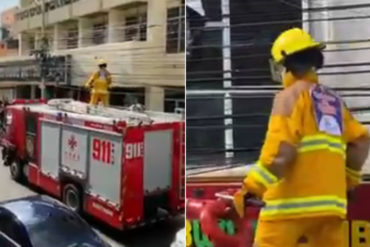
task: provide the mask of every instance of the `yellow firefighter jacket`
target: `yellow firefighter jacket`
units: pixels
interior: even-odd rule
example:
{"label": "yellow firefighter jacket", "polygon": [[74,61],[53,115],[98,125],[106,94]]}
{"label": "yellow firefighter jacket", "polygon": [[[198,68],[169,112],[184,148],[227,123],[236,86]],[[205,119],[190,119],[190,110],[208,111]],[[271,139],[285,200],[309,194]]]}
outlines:
{"label": "yellow firefighter jacket", "polygon": [[275,98],[266,136],[259,160],[245,179],[243,185],[250,192],[261,196],[266,204],[260,214],[260,220],[272,220],[318,216],[333,216],[346,217],[346,192],[351,180],[358,184],[360,178],[359,171],[353,170],[346,162],[347,144],[355,141],[359,138],[368,136],[366,128],[354,119],[339,97],[329,89],[317,83],[317,79],[313,77],[308,80],[297,81],[280,92]]}
{"label": "yellow firefighter jacket", "polygon": [[96,72],[92,74],[92,75],[87,82],[86,86],[92,88],[92,94],[107,94],[108,92],[109,86],[110,86],[112,82],[112,78],[110,73],[106,70],[100,71],[100,70]]}

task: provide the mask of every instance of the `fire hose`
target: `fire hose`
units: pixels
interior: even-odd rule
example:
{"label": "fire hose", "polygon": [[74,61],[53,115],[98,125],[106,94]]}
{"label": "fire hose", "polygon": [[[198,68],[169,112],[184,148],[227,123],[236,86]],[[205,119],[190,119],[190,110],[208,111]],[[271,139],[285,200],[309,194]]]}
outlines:
{"label": "fire hose", "polygon": [[[214,245],[214,247],[252,247],[253,243],[253,231],[251,222],[248,218],[248,213],[245,218],[240,218],[236,211],[231,208],[230,202],[233,198],[232,196],[225,194],[217,193],[215,196],[219,199],[208,202],[210,203],[205,204],[203,208],[200,212],[199,218],[202,231]],[[226,218],[231,220],[235,223],[236,229],[236,235],[229,235],[224,232],[219,226],[219,220]],[[263,207],[263,203],[255,199],[247,199],[245,206]]]}

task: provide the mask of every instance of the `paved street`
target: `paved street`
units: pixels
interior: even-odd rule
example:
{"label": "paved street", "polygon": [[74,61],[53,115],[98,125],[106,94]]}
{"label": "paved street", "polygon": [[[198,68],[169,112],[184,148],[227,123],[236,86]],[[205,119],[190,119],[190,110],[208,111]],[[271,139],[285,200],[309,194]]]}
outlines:
{"label": "paved street", "polygon": [[[87,219],[97,231],[107,240],[111,243],[113,247],[169,247],[177,231],[184,226],[183,218],[179,216],[179,218],[166,222],[143,228],[125,232],[117,232],[91,219]],[[18,198],[35,194],[35,192],[23,186],[18,184],[10,179],[9,172],[7,168],[0,164],[0,201]]]}

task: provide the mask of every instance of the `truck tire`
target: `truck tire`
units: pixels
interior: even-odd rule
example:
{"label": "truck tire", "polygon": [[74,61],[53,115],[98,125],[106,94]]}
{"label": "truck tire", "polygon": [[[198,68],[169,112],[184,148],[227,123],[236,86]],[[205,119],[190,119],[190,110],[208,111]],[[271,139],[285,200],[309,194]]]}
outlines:
{"label": "truck tire", "polygon": [[17,160],[13,160],[9,167],[10,171],[11,178],[16,181],[19,182],[23,182],[24,180],[23,164],[19,161]]}
{"label": "truck tire", "polygon": [[71,210],[77,213],[81,213],[82,211],[83,202],[82,197],[81,191],[76,185],[69,183],[70,184],[66,184],[63,189],[63,201],[67,206],[71,208]]}

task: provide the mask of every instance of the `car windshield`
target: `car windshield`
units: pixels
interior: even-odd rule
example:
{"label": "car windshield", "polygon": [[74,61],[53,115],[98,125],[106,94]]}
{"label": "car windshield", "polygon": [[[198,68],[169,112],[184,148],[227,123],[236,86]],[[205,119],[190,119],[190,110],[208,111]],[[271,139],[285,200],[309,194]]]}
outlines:
{"label": "car windshield", "polygon": [[58,217],[54,217],[53,220],[46,221],[40,222],[37,224],[25,226],[30,234],[30,239],[33,245],[39,247],[51,247],[49,246],[58,247],[88,247],[92,246],[97,247],[103,246],[94,232],[88,226],[84,224],[76,218],[71,217],[67,216],[62,216]]}
{"label": "car windshield", "polygon": [[27,231],[28,231],[30,240],[33,246],[38,247],[92,247],[90,246],[99,247],[104,247],[103,243],[96,233],[91,229],[89,225],[78,216],[76,214],[65,208],[60,206],[40,203],[18,203],[15,205],[11,203],[7,205],[17,216],[25,226]]}

